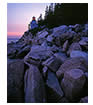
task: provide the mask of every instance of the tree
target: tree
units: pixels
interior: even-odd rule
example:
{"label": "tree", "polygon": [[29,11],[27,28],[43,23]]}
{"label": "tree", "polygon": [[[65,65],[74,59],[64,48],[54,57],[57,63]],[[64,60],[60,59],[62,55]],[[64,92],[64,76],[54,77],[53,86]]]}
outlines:
{"label": "tree", "polygon": [[48,28],[51,28],[62,25],[79,24],[84,24],[88,22],[88,3],[54,3],[56,4],[51,3],[48,8],[48,6],[47,5],[45,12],[45,16],[44,21]]}
{"label": "tree", "polygon": [[45,18],[44,16],[45,20],[47,20],[47,18],[49,11],[48,6],[46,6],[45,14]]}
{"label": "tree", "polygon": [[41,26],[43,25],[43,22],[42,15],[41,13],[38,19],[38,25]]}

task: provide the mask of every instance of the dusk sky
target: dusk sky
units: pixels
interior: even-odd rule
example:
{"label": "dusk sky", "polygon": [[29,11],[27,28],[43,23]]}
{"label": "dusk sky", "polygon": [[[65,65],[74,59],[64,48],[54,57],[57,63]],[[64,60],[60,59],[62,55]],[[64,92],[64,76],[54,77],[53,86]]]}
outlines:
{"label": "dusk sky", "polygon": [[32,19],[33,16],[37,17],[36,18],[37,21],[37,18],[40,16],[41,12],[44,18],[45,10],[46,6],[50,4],[48,3],[8,3],[7,6],[7,32],[8,36],[19,36],[23,35],[26,30],[27,32],[28,26],[28,25]]}

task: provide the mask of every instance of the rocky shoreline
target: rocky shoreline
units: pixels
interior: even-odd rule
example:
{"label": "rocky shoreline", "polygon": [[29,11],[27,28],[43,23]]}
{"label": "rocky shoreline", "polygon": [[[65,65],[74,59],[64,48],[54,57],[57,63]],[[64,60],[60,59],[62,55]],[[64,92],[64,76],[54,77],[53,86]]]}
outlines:
{"label": "rocky shoreline", "polygon": [[38,31],[34,37],[31,32],[30,30],[26,31],[22,37],[15,43],[11,43],[7,45],[7,57],[8,55],[7,64],[7,102],[12,103],[10,102],[17,103],[48,103],[74,103],[72,102],[79,103],[87,103],[88,101],[88,24],[82,24],[84,25],[77,24],[75,25],[70,25],[68,26],[64,25],[51,29],[45,28],[39,32]]}

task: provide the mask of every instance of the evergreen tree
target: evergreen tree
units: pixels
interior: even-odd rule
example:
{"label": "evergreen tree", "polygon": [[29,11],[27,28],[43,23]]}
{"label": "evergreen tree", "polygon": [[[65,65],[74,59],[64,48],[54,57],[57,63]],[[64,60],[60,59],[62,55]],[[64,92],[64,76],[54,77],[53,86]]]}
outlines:
{"label": "evergreen tree", "polygon": [[49,13],[49,9],[47,5],[46,7],[45,14],[45,18],[44,16],[45,20],[47,20],[47,17]]}
{"label": "evergreen tree", "polygon": [[42,15],[41,13],[38,19],[38,25],[41,26],[43,25],[43,22]]}
{"label": "evergreen tree", "polygon": [[45,11],[45,15],[43,23],[49,28],[52,28],[60,25],[64,25],[77,24],[84,24],[88,22],[88,3],[54,3],[56,4],[51,3],[48,8],[48,6],[47,6]]}

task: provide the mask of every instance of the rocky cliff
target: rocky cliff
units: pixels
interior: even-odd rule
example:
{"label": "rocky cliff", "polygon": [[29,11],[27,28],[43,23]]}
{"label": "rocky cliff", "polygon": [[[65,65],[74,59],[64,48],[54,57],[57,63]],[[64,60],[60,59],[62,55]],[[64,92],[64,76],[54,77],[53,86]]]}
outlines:
{"label": "rocky cliff", "polygon": [[15,43],[11,43],[7,45],[7,54],[8,58],[7,71],[7,101],[10,102],[18,102],[23,103],[21,102],[32,103],[66,103],[75,102],[79,103],[80,102],[87,103],[88,101],[88,24],[82,24],[84,25],[77,24],[75,25],[70,25],[68,26],[64,25],[51,29],[45,28],[39,32],[37,32],[35,36],[29,31],[25,32],[23,36]]}

